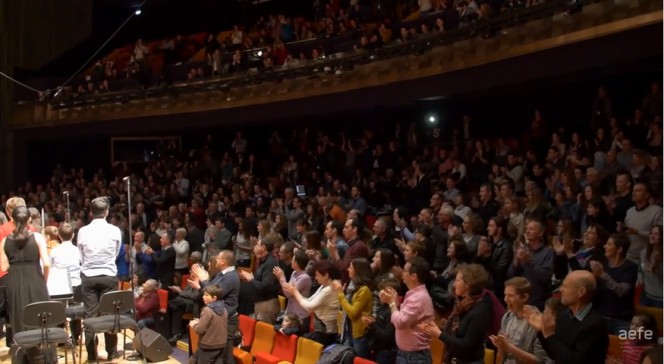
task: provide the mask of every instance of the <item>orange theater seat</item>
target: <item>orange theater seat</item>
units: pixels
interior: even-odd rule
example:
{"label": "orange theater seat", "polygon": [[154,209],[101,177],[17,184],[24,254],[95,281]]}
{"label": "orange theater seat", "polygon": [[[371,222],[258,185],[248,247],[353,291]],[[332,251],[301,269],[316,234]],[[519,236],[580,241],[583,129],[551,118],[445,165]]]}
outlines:
{"label": "orange theater seat", "polygon": [[431,340],[430,349],[432,357],[432,363],[435,364],[441,364],[442,362],[443,357],[445,348],[443,342],[437,337],[433,337]]}
{"label": "orange theater seat", "polygon": [[276,332],[274,342],[274,346],[271,354],[264,352],[257,353],[255,363],[258,364],[277,364],[283,361],[294,362],[297,352],[298,335],[285,335],[280,332]]}
{"label": "orange theater seat", "polygon": [[166,290],[162,289],[158,289],[157,293],[158,293],[160,308],[163,311],[167,310],[168,306],[168,300],[169,292]]}
{"label": "orange theater seat", "polygon": [[248,316],[244,315],[239,315],[239,322],[238,327],[242,335],[242,347],[249,348],[251,347],[254,339],[255,334],[255,330],[256,320]]}
{"label": "orange theater seat", "polygon": [[181,285],[181,289],[186,289],[188,285],[188,281],[190,277],[191,276],[187,274],[182,276]]}
{"label": "orange theater seat", "polygon": [[191,352],[194,353],[197,351],[199,342],[199,336],[197,332],[195,331],[193,327],[189,327],[189,336]]}
{"label": "orange theater seat", "polygon": [[376,364],[376,362],[369,360],[358,357],[355,357],[354,360],[353,364]]}
{"label": "orange theater seat", "polygon": [[315,341],[300,337],[298,340],[297,349],[297,353],[294,362],[284,361],[279,362],[279,364],[317,364],[322,354],[323,345]]}
{"label": "orange theater seat", "polygon": [[264,322],[258,321],[255,327],[255,335],[254,340],[251,347],[250,353],[253,358],[260,352],[268,353],[272,352],[274,346],[275,340],[275,331],[273,325]]}

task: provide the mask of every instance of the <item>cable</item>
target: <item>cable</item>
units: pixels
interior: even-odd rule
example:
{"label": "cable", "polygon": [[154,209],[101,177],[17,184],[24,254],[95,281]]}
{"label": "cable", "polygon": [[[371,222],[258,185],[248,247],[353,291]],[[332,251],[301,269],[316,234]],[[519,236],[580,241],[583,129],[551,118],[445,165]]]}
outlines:
{"label": "cable", "polygon": [[[93,53],[91,57],[86,60],[81,66],[81,67],[74,72],[60,87],[63,88],[85,68],[97,55],[124,27],[133,17],[137,15],[137,11],[133,11],[130,15],[102,45]],[[141,9],[147,0],[144,0],[138,8]]]}
{"label": "cable", "polygon": [[41,95],[41,94],[46,91],[41,91],[34,88],[26,84],[19,81],[4,73],[0,71],[0,75],[1,75],[13,82],[28,89],[37,93]]}

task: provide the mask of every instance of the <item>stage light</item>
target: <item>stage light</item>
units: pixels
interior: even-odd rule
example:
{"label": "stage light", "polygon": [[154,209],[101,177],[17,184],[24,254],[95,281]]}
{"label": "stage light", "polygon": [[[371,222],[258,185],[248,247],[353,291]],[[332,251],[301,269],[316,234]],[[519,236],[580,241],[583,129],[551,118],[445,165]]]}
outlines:
{"label": "stage light", "polygon": [[141,9],[137,9],[135,12],[136,17],[137,16],[141,15],[142,12]]}
{"label": "stage light", "polygon": [[428,120],[428,122],[433,124],[434,123],[436,122],[436,117],[432,115],[430,115],[427,120]]}

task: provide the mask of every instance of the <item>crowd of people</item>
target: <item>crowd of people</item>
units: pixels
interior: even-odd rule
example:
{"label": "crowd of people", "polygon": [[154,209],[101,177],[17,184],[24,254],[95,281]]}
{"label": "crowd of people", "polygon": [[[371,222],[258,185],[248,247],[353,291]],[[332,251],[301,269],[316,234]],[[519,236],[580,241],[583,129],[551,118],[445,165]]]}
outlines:
{"label": "crowd of people", "polygon": [[[476,23],[490,20],[496,13],[512,11],[539,4],[539,1],[482,1],[422,0],[415,2],[404,1],[389,3],[357,1],[342,4],[337,0],[313,2],[314,11],[304,9],[296,16],[277,14],[258,17],[254,23],[235,25],[228,35],[220,40],[215,33],[209,33],[204,43],[198,43],[180,35],[166,39],[149,47],[140,38],[135,42],[132,52],[116,64],[112,61],[99,60],[70,93],[75,97],[118,90],[128,86],[114,81],[125,78],[144,86],[162,82],[190,81],[207,79],[254,69],[263,72],[268,72],[296,67],[325,58],[329,55],[365,50],[370,52],[387,44],[412,42]],[[193,61],[192,47],[197,50],[203,48],[206,56],[206,63]],[[150,55],[161,55],[163,62],[147,62]],[[187,68],[187,73],[170,71],[173,65]],[[484,38],[493,34],[483,33]]]}
{"label": "crowd of people", "polygon": [[[285,333],[302,335],[328,346],[338,342],[351,347],[355,355],[382,363],[431,363],[430,340],[437,336],[445,345],[444,363],[482,363],[486,347],[493,347],[504,362],[604,363],[611,334],[621,337],[630,332],[651,332],[650,337],[632,337],[623,344],[623,363],[661,362],[660,331],[653,316],[636,311],[635,297],[638,305],[662,309],[662,93],[656,82],[632,115],[622,120],[613,114],[610,97],[601,88],[594,102],[594,118],[579,130],[569,130],[550,124],[537,112],[528,133],[521,139],[473,140],[478,125],[466,116],[448,145],[428,145],[414,127],[363,131],[361,135],[331,134],[309,127],[293,131],[288,136],[275,132],[264,142],[238,132],[230,144],[221,144],[210,134],[199,148],[182,156],[171,148],[137,172],[117,163],[111,172],[56,168],[49,182],[29,182],[1,198],[10,221],[3,225],[2,270],[9,272],[7,310],[14,332],[21,330],[16,319],[23,297],[10,287],[24,267],[20,262],[42,260],[43,273],[30,272],[30,279],[45,279],[61,248],[77,243],[82,265],[72,271],[87,298],[118,287],[117,281],[136,279],[137,312],[140,323],[148,327],[156,309],[154,292],[157,287],[170,290],[171,342],[179,341],[186,329],[183,312],[201,318],[190,321],[205,338],[212,322],[223,322],[227,330],[209,335],[201,355],[232,359],[232,347],[239,314],[251,315]],[[29,219],[37,232],[46,224],[47,239],[28,231]],[[92,297],[86,307],[86,318],[95,314]],[[113,338],[107,338],[109,356],[116,355]],[[279,294],[287,298],[286,312],[280,312]],[[86,338],[89,358],[97,355],[92,343]],[[133,204],[128,215],[127,187]],[[179,287],[188,273],[186,288]],[[105,241],[104,249],[92,241]]]}

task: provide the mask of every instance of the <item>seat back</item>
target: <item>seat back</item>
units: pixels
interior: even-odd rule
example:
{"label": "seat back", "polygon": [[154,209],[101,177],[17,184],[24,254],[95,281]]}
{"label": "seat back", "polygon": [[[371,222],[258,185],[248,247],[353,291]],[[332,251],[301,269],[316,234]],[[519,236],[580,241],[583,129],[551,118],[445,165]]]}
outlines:
{"label": "seat back", "polygon": [[366,359],[358,357],[355,357],[353,363],[354,364],[376,364],[376,362]]}
{"label": "seat back", "polygon": [[616,335],[609,335],[609,346],[607,354],[608,357],[612,357],[621,360],[623,355],[622,354],[622,344],[620,338]]}
{"label": "seat back", "polygon": [[278,298],[280,306],[280,311],[285,311],[286,309],[287,304],[287,300],[285,296],[279,295]]}
{"label": "seat back", "polygon": [[485,348],[484,359],[484,364],[494,364],[495,362],[495,354],[494,350],[489,349]]}
{"label": "seat back", "polygon": [[197,351],[199,343],[199,336],[197,332],[195,331],[193,327],[189,327],[189,336],[191,352],[194,353]]}
{"label": "seat back", "polygon": [[65,307],[63,303],[58,301],[43,301],[29,304],[23,308],[22,322],[25,327],[40,328],[54,327],[66,321]]}
{"label": "seat back", "polygon": [[157,292],[158,293],[160,309],[163,310],[167,310],[168,306],[168,299],[169,293],[167,290],[163,289],[158,289]]}
{"label": "seat back", "polygon": [[298,335],[285,335],[280,332],[276,332],[274,340],[274,347],[272,353],[272,355],[284,361],[293,362],[297,353]]}
{"label": "seat back", "polygon": [[320,359],[323,349],[323,345],[319,343],[312,340],[300,337],[298,341],[297,350],[297,354],[295,359],[294,364],[316,364]]}
{"label": "seat back", "polygon": [[118,315],[124,312],[131,311],[134,307],[134,297],[133,292],[129,291],[113,291],[105,293],[101,296],[99,306],[99,312],[102,314],[116,314]]}
{"label": "seat back", "polygon": [[130,290],[131,288],[131,282],[122,282],[121,285],[121,289],[124,290]]}
{"label": "seat back", "polygon": [[181,289],[186,289],[188,285],[188,281],[190,277],[190,275],[188,274],[186,274],[182,276],[181,285]]}
{"label": "seat back", "polygon": [[264,322],[258,321],[255,327],[255,336],[251,348],[250,352],[253,357],[260,352],[271,353],[274,345],[275,337],[275,331],[273,326],[269,324]]}
{"label": "seat back", "polygon": [[256,320],[248,316],[244,315],[239,315],[239,323],[238,327],[242,334],[242,346],[246,347],[250,347],[254,341]]}
{"label": "seat back", "polygon": [[433,337],[431,340],[430,347],[432,358],[432,363],[435,364],[441,364],[442,362],[444,351],[444,343],[437,337]]}
{"label": "seat back", "polygon": [[648,313],[654,316],[657,323],[658,333],[658,337],[662,337],[664,332],[663,327],[663,310],[658,308],[643,306],[635,306],[636,313]]}

